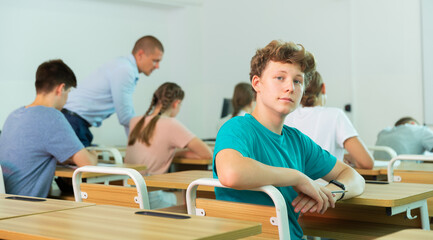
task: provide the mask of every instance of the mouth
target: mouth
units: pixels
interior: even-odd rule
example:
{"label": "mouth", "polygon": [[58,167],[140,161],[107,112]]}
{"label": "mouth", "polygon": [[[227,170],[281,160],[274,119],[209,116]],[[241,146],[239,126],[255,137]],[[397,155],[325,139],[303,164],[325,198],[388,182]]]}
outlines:
{"label": "mouth", "polygon": [[279,98],[279,101],[287,102],[294,103],[293,99],[291,98]]}

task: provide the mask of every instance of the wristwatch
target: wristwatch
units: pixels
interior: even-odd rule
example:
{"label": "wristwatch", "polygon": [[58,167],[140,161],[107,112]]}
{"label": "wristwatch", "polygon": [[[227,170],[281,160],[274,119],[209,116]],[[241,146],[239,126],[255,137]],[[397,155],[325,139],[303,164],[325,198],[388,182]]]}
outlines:
{"label": "wristwatch", "polygon": [[[329,184],[333,184],[337,186],[343,190],[346,190],[345,185],[342,183],[336,180],[332,180],[329,183]],[[343,192],[341,196],[337,201],[342,200],[345,194],[344,192]]]}

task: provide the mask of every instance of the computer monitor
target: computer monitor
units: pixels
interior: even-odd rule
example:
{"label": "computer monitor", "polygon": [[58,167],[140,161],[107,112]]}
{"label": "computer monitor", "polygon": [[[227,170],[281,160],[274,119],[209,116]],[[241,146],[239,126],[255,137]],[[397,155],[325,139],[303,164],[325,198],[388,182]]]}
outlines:
{"label": "computer monitor", "polygon": [[221,118],[223,118],[232,113],[233,111],[232,102],[231,104],[231,99],[229,98],[224,98],[223,101],[223,105],[221,114]]}

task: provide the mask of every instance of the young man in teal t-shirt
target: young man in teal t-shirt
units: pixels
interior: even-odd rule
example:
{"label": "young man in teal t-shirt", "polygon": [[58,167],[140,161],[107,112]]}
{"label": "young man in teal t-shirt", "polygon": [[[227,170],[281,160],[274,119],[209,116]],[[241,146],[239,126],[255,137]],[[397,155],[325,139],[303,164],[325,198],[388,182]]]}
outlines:
{"label": "young man in teal t-shirt", "polygon": [[[340,161],[321,148],[309,138],[296,129],[283,125],[284,120],[287,115],[298,107],[308,80],[305,76],[314,71],[315,67],[314,57],[301,46],[292,43],[273,41],[264,48],[257,50],[256,55],[252,58],[250,77],[252,87],[256,93],[256,106],[252,114],[233,118],[223,125],[218,134],[214,154],[214,177],[218,178],[223,185],[237,189],[249,189],[266,185],[274,185],[280,190],[286,200],[288,211],[291,235],[291,239],[300,239],[303,234],[297,220],[299,213],[312,212],[324,213],[328,207],[335,207],[335,201],[356,196],[363,192],[365,183],[363,178],[354,170]],[[217,199],[251,203],[272,205],[271,200],[264,193],[226,189],[216,189]],[[331,182],[328,186],[323,186],[315,182],[318,177]],[[331,190],[347,189],[347,194],[332,194]]]}

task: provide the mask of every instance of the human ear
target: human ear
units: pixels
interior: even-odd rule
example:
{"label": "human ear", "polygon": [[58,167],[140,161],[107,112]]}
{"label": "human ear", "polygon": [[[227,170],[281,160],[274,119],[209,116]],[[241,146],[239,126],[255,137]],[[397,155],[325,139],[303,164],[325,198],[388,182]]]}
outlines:
{"label": "human ear", "polygon": [[55,94],[60,96],[60,94],[61,96],[63,92],[66,91],[65,87],[65,83],[63,83],[59,85],[55,88]]}
{"label": "human ear", "polygon": [[174,100],[172,104],[172,108],[175,109],[181,106],[179,106],[179,105],[181,101],[182,100],[176,99],[178,100]]}
{"label": "human ear", "polygon": [[325,82],[324,84],[323,82],[321,92],[322,94],[326,94]]}
{"label": "human ear", "polygon": [[259,77],[256,75],[254,75],[251,81],[251,84],[256,93],[260,92],[259,91],[259,89],[260,77]]}

